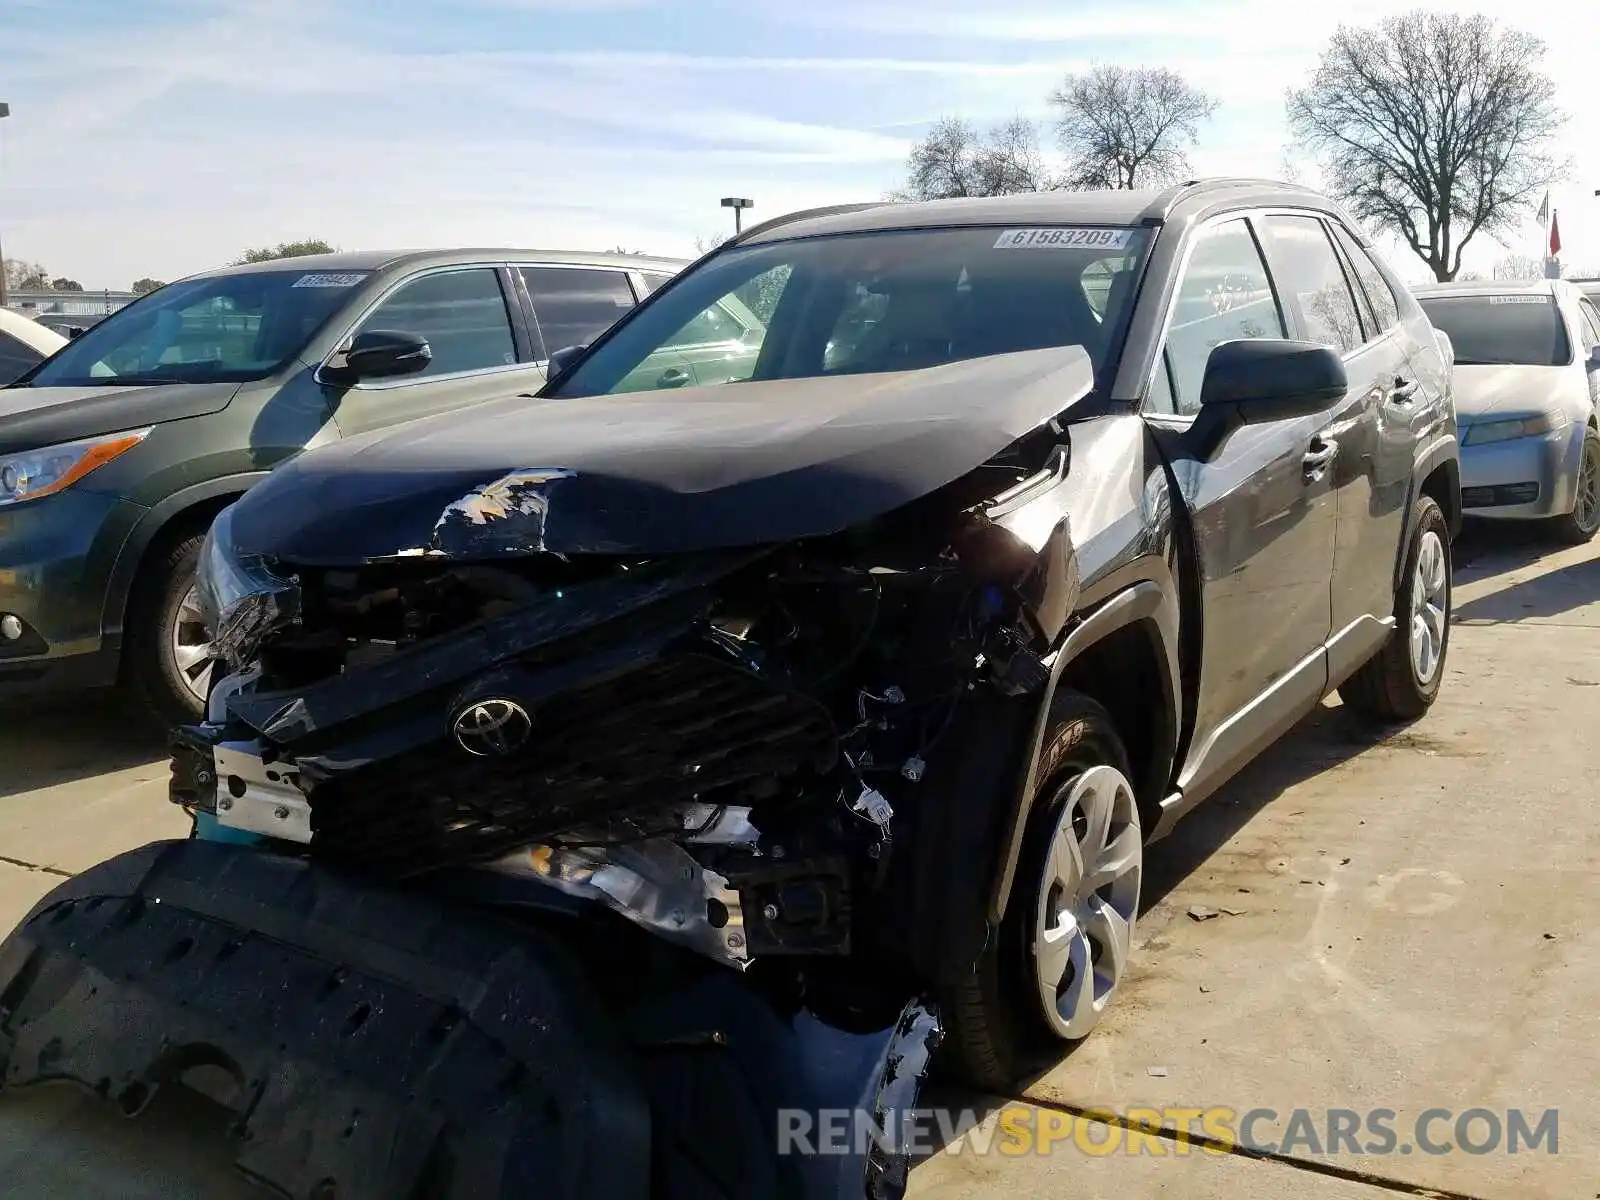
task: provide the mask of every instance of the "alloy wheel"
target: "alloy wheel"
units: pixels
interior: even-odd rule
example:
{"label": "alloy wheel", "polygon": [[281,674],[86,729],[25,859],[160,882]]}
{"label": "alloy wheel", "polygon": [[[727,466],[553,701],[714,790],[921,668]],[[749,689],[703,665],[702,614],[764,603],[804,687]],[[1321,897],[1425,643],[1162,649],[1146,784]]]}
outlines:
{"label": "alloy wheel", "polygon": [[1600,439],[1585,436],[1576,488],[1576,494],[1573,521],[1584,534],[1593,534],[1600,525]]}
{"label": "alloy wheel", "polygon": [[1044,1018],[1059,1037],[1074,1041],[1087,1035],[1098,1023],[1127,972],[1142,875],[1143,837],[1132,786],[1121,772],[1110,766],[1093,766],[1064,785],[1037,898],[1033,952],[1038,994]]}
{"label": "alloy wheel", "polygon": [[196,589],[191,586],[180,600],[171,630],[169,650],[177,679],[203,706],[208,696],[215,659],[211,641],[206,629]]}
{"label": "alloy wheel", "polygon": [[1430,529],[1423,533],[1418,545],[1412,592],[1410,643],[1412,666],[1419,684],[1428,685],[1438,670],[1442,657],[1447,622],[1448,584],[1447,558],[1441,539],[1436,531]]}

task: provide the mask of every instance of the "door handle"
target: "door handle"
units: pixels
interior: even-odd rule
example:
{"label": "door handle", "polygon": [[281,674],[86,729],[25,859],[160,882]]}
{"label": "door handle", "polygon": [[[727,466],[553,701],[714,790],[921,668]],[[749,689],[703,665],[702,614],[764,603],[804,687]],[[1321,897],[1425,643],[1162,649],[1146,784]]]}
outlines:
{"label": "door handle", "polygon": [[1322,478],[1328,466],[1336,457],[1338,450],[1338,444],[1334,439],[1319,437],[1313,439],[1311,446],[1304,455],[1302,460],[1305,482],[1316,482]]}
{"label": "door handle", "polygon": [[688,372],[680,368],[669,368],[659,377],[655,385],[659,388],[673,388],[685,386],[692,380]]}
{"label": "door handle", "polygon": [[1390,400],[1396,404],[1408,404],[1414,398],[1418,388],[1418,383],[1413,380],[1407,380],[1397,377],[1395,383],[1389,394]]}

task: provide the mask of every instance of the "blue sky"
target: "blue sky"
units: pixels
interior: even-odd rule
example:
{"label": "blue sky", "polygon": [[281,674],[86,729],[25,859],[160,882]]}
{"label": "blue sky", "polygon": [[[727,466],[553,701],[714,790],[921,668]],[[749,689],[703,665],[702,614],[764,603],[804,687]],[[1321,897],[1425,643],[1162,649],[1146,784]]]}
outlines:
{"label": "blue sky", "polygon": [[[346,247],[482,244],[604,249],[618,245],[688,256],[697,238],[729,227],[719,196],[753,196],[756,218],[815,204],[879,198],[900,180],[909,143],[943,114],[989,121],[1047,114],[1045,98],[1062,74],[1096,61],[1173,66],[1223,102],[1192,159],[1202,173],[1282,174],[1282,91],[1302,79],[1336,20],[1367,22],[1404,6],[1367,0],[1313,10],[1266,1],[1047,4],[1034,0],[584,0],[0,0],[0,95],[14,110],[0,126],[0,236],[7,252],[96,286],[123,287],[140,275],[170,278],[236,257],[245,246],[316,235]],[[1592,118],[1590,41],[1556,11],[1490,0],[1472,7],[1508,18],[1552,42],[1548,65],[1574,118],[1564,140],[1577,170],[1556,192],[1568,262],[1600,262],[1600,121]],[[1482,269],[1506,251],[1487,241],[1467,261]],[[1514,248],[1535,251],[1541,234],[1530,226]]]}

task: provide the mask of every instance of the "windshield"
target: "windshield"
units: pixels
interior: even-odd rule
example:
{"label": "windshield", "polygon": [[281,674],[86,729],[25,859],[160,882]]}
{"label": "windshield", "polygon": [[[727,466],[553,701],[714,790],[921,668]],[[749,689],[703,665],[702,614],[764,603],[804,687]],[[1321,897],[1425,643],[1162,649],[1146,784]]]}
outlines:
{"label": "windshield", "polygon": [[1447,334],[1455,350],[1457,366],[1494,365],[1556,366],[1571,362],[1571,351],[1565,327],[1552,296],[1510,294],[1501,296],[1423,297],[1418,299],[1434,327]]}
{"label": "windshield", "polygon": [[673,280],[555,385],[550,395],[572,397],[750,381],[915,370],[969,358],[1081,344],[1103,379],[1120,346],[1146,233],[1138,229],[1061,227],[1026,229],[978,227],[835,235],[736,248]]}
{"label": "windshield", "polygon": [[71,342],[26,381],[32,387],[203,382],[240,382],[267,377],[297,356],[310,339],[370,273],[311,273],[300,268],[200,278],[171,284],[111,315]]}

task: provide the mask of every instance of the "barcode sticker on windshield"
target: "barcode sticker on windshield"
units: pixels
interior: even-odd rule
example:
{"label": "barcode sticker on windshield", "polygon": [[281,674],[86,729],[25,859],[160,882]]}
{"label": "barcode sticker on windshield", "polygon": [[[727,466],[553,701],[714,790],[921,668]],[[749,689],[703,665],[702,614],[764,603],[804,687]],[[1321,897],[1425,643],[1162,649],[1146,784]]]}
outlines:
{"label": "barcode sticker on windshield", "polygon": [[1502,295],[1489,297],[1491,304],[1511,304],[1516,303],[1539,304],[1550,304],[1552,299],[1549,295],[1529,294],[1531,295]]}
{"label": "barcode sticker on windshield", "polygon": [[1057,248],[1122,250],[1128,246],[1133,231],[1125,228],[1050,227],[1005,230],[997,240],[993,248]]}
{"label": "barcode sticker on windshield", "polygon": [[357,285],[367,277],[364,273],[344,273],[340,274],[307,274],[299,278],[292,286],[297,288],[302,287],[343,288]]}

